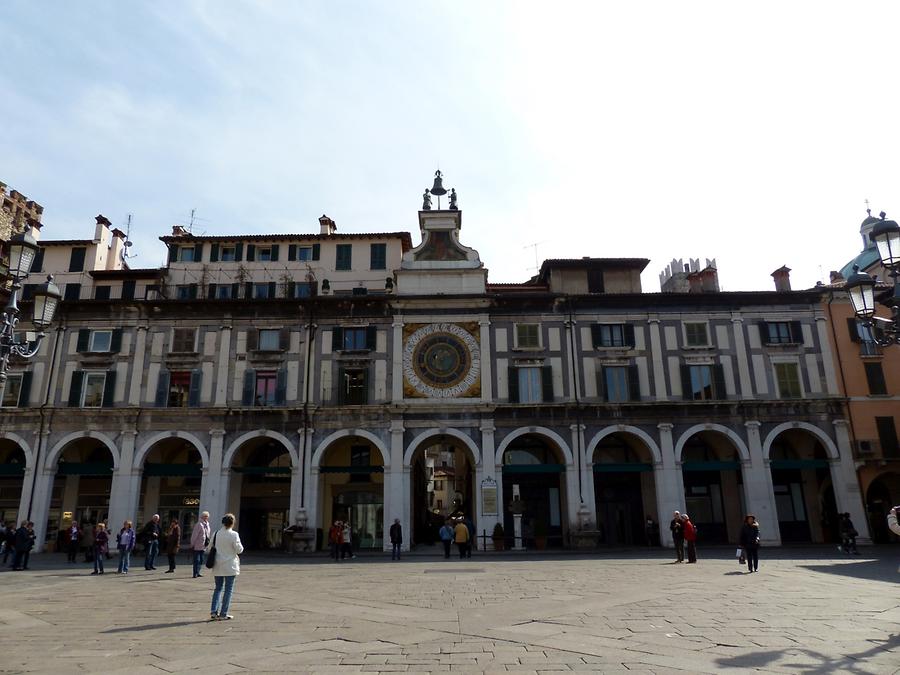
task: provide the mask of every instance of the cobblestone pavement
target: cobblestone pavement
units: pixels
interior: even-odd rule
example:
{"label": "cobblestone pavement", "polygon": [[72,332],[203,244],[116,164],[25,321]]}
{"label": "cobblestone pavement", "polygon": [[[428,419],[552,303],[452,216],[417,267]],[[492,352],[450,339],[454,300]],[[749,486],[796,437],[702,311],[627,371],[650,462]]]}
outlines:
{"label": "cobblestone pavement", "polygon": [[87,565],[68,566],[59,555],[34,556],[32,572],[3,571],[0,616],[3,672],[206,673],[259,672],[496,672],[711,673],[720,671],[798,673],[900,673],[900,547],[864,550],[861,557],[848,559],[832,549],[764,550],[759,574],[749,574],[724,550],[706,553],[698,565],[672,565],[666,552],[609,553],[596,556],[497,557],[489,554],[462,561],[410,556],[397,564],[376,556],[341,562],[245,556],[232,607],[233,621],[208,622],[212,578],[190,579],[191,568],[183,559],[175,574],[144,571],[140,558],[128,576],[91,576]]}

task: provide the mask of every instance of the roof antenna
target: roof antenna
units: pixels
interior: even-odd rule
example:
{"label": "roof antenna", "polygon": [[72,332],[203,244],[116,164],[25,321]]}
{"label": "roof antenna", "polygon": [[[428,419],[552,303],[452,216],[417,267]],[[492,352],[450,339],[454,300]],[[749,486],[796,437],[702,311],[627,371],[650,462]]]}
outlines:
{"label": "roof antenna", "polygon": [[529,248],[533,248],[534,250],[535,266],[527,268],[528,269],[537,272],[540,268],[538,256],[538,246],[546,242],[548,240],[544,240],[537,242],[524,246],[525,249]]}
{"label": "roof antenna", "polygon": [[871,212],[870,203],[867,197],[865,200],[864,199],[867,208],[866,209],[868,215],[871,216]]}
{"label": "roof antenna", "polygon": [[136,254],[130,254],[128,249],[132,247],[133,243],[130,239],[130,232],[132,221],[132,214],[128,214],[127,217],[126,233],[124,245],[121,255],[123,262],[129,258],[134,256]]}

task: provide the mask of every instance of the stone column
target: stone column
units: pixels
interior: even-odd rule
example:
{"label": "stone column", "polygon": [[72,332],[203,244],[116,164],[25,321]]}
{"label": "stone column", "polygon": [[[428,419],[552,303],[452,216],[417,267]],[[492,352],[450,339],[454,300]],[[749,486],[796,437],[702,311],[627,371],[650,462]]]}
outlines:
{"label": "stone column", "polygon": [[583,473],[583,437],[584,425],[570,425],[571,439],[571,447],[574,462],[566,465],[565,478],[565,514],[560,513],[563,535],[578,527],[579,513],[582,506],[583,494],[579,488],[579,472]]}
{"label": "stone column", "polygon": [[579,509],[585,517],[589,517],[591,523],[595,523],[597,510],[592,457],[587,454],[587,447],[585,443],[584,433],[586,426],[581,424],[580,433],[580,439],[582,451],[579,460],[581,462],[582,472],[581,504],[579,505]]}
{"label": "stone column", "polygon": [[117,532],[124,520],[135,520],[139,498],[141,469],[133,466],[137,431],[132,429],[122,430],[119,464],[113,474],[110,495],[108,525],[111,531]]}
{"label": "stone column", "polygon": [[755,515],[760,525],[760,537],[762,545],[781,545],[780,533],[770,463],[764,459],[760,432],[761,422],[748,420],[745,424],[750,455],[750,463],[742,462],[744,491],[747,510]]}
{"label": "stone column", "polygon": [[[291,491],[290,524],[294,524],[301,515],[307,520],[307,527],[316,527],[309,519],[309,509],[308,502],[309,486],[311,478],[310,471],[312,448],[312,429],[299,428],[297,431],[299,438],[297,447],[298,465],[292,472]],[[304,443],[306,448],[304,453]]]}
{"label": "stone column", "polygon": [[654,481],[656,491],[661,544],[666,547],[675,547],[668,525],[672,518],[672,514],[675,510],[684,511],[684,490],[681,463],[676,461],[674,452],[673,429],[673,423],[661,423],[657,425],[659,433],[661,458],[662,462],[654,462]]}
{"label": "stone column", "polygon": [[650,339],[651,354],[655,400],[667,400],[666,386],[665,369],[660,331],[659,320],[656,315],[652,315],[648,320],[648,324]]}
{"label": "stone column", "polygon": [[[36,473],[32,503],[31,515],[30,519],[35,523],[35,531],[36,537],[35,552],[43,551],[46,543],[47,524],[54,480],[57,468],[47,469],[42,466],[37,466],[33,468]],[[16,525],[17,527],[27,514],[27,502],[24,510],[20,510],[20,518]]]}
{"label": "stone column", "polygon": [[410,472],[408,467],[404,466],[404,433],[405,429],[402,418],[391,420],[390,425],[391,440],[390,445],[390,467],[385,467],[383,523],[384,532],[383,551],[391,551],[389,531],[395,517],[400,519],[404,540],[401,550],[409,550],[411,536],[410,521]]}
{"label": "stone column", "polygon": [[493,399],[492,383],[493,385],[492,367],[493,361],[491,349],[490,334],[490,321],[488,315],[482,315],[479,320],[480,332],[481,374],[481,390],[483,402],[490,403]]}
{"label": "stone column", "polygon": [[[477,537],[486,534],[484,545],[487,550],[493,550],[493,542],[492,537],[494,528],[497,523],[502,521],[502,509],[501,478],[498,473],[495,463],[495,446],[494,435],[496,430],[492,420],[484,420],[480,426],[481,438],[481,460],[476,469],[475,492]],[[486,480],[493,480],[497,485],[497,504],[496,513],[485,514],[482,499],[482,483]]]}
{"label": "stone column", "polygon": [[858,533],[857,544],[872,544],[869,525],[853,457],[849,434],[848,421],[844,419],[838,419],[833,422],[839,455],[839,459],[829,461],[836,502],[839,513],[850,512],[850,517]]}
{"label": "stone column", "polygon": [[223,471],[222,466],[224,451],[224,441],[225,433],[224,429],[210,429],[209,464],[203,471],[200,499],[200,511],[210,511],[210,523],[217,524],[226,511],[228,485],[222,483]]}

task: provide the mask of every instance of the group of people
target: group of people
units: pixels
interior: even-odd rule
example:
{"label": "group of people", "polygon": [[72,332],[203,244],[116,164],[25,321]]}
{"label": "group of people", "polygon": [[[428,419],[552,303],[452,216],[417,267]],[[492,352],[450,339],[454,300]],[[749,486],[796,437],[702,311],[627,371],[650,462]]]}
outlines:
{"label": "group of people", "polygon": [[19,528],[15,528],[14,523],[0,523],[0,541],[2,545],[3,565],[6,565],[11,554],[12,558],[11,568],[15,571],[27,570],[31,551],[35,543],[34,522],[23,519]]}
{"label": "group of people", "polygon": [[328,537],[331,558],[336,562],[345,558],[356,558],[352,546],[352,531],[350,523],[336,519],[329,530]]}
{"label": "group of people", "polygon": [[[676,563],[684,563],[686,549],[689,564],[697,562],[696,544],[698,536],[697,528],[691,520],[689,515],[674,511],[670,525],[676,556]],[[749,573],[758,572],[759,561],[760,533],[759,524],[754,514],[748,514],[744,517],[739,536],[740,547],[738,551],[740,561],[747,564]]]}
{"label": "group of people", "polygon": [[439,531],[439,535],[444,551],[444,559],[450,559],[451,544],[455,543],[458,549],[460,559],[471,558],[475,531],[474,522],[466,516],[459,516],[455,518],[447,518],[444,524]]}

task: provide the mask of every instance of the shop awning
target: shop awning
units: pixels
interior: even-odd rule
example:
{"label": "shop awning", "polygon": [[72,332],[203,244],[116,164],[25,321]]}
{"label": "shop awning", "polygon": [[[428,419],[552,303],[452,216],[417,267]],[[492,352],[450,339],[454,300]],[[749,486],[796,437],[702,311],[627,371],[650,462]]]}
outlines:
{"label": "shop awning", "polygon": [[521,474],[536,473],[565,473],[565,465],[559,464],[522,464],[520,465],[510,464],[502,466],[502,473],[517,473]]}
{"label": "shop awning", "polygon": [[652,464],[648,463],[640,463],[635,462],[631,463],[593,463],[593,472],[598,473],[637,472],[649,472],[653,470]]}

